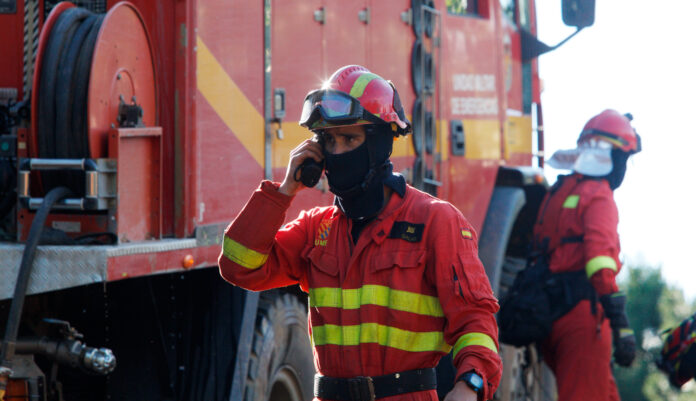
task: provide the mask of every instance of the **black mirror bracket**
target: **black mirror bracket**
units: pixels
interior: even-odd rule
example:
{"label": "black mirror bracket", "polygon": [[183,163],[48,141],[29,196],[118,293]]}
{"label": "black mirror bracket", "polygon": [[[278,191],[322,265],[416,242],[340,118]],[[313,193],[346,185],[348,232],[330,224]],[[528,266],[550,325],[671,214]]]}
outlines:
{"label": "black mirror bracket", "polygon": [[577,30],[557,44],[553,46],[549,46],[537,39],[538,38],[525,29],[521,28],[520,30],[521,42],[521,57],[523,62],[527,62],[537,57],[542,54],[549,52],[556,49],[564,44],[569,40],[580,32],[585,27],[578,27]]}

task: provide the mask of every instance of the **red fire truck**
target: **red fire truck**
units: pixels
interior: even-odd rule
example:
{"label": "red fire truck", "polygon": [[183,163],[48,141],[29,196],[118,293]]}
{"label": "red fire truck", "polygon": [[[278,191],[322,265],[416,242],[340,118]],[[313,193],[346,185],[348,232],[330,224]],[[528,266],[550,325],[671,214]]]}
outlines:
{"label": "red fire truck", "polygon": [[[523,259],[537,206],[543,194],[543,131],[537,56],[554,48],[537,41],[534,0],[269,0],[85,1],[0,0],[0,297],[0,327],[5,331],[0,356],[0,388],[7,400],[153,399],[182,400],[309,400],[312,392],[313,362],[306,326],[306,299],[295,287],[261,294],[245,292],[220,280],[216,267],[222,233],[263,178],[282,180],[291,148],[311,134],[297,124],[304,96],[341,65],[360,64],[396,83],[415,134],[395,143],[392,161],[411,184],[449,201],[459,208],[480,233],[480,254],[494,290],[500,296],[509,286]],[[538,367],[529,351],[502,347],[506,369],[497,399],[516,400],[537,383]],[[563,0],[563,21],[579,30],[594,22],[594,0]],[[297,196],[289,217],[308,207],[333,202],[325,181]],[[439,369],[443,395],[451,384],[445,361]]]}

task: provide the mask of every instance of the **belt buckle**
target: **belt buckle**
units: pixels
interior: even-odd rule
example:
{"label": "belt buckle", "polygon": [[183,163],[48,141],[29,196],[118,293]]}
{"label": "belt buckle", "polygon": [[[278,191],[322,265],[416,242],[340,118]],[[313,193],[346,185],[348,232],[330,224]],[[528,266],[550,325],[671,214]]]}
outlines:
{"label": "belt buckle", "polygon": [[359,376],[352,378],[348,379],[350,396],[353,401],[374,401],[375,399],[374,384],[371,376]]}

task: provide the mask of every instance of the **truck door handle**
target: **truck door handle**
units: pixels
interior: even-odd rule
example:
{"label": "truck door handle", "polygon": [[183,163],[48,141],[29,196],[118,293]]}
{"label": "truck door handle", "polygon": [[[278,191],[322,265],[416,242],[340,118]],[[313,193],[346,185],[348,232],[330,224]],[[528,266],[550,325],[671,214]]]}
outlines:
{"label": "truck door handle", "polygon": [[450,120],[451,148],[453,156],[465,156],[465,136],[463,122],[460,120]]}

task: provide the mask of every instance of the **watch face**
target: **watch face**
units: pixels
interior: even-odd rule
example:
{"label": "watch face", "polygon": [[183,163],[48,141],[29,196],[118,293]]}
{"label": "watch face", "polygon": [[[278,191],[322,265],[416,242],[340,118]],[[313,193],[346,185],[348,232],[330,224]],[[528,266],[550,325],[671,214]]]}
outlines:
{"label": "watch face", "polygon": [[483,379],[477,374],[473,372],[469,372],[463,376],[463,380],[467,383],[468,386],[477,392],[481,391],[483,387]]}
{"label": "watch face", "polygon": [[474,373],[470,376],[470,380],[471,384],[475,386],[477,389],[481,389],[483,386],[483,380],[479,375]]}

